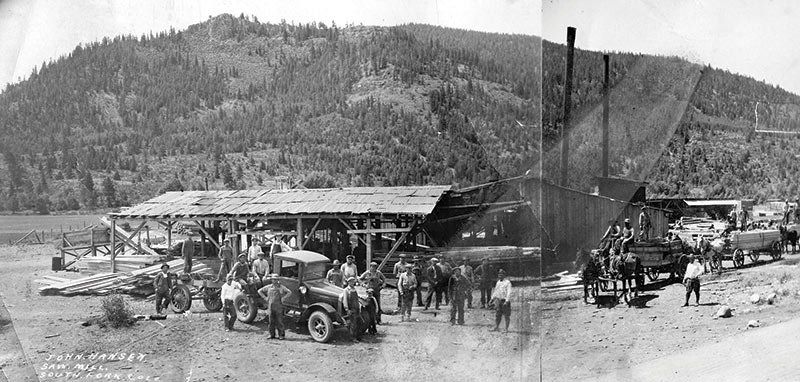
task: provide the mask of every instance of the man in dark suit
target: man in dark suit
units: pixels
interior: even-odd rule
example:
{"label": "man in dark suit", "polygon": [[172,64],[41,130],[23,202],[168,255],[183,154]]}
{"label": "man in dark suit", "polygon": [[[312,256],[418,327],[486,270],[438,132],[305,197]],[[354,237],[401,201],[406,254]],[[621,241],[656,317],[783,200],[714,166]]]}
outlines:
{"label": "man in dark suit", "polygon": [[426,296],[426,300],[424,309],[427,310],[429,307],[433,296],[435,293],[435,310],[440,310],[439,306],[441,302],[442,292],[441,286],[444,279],[442,270],[439,264],[439,260],[436,258],[431,258],[431,265],[425,270],[425,276],[429,284]]}

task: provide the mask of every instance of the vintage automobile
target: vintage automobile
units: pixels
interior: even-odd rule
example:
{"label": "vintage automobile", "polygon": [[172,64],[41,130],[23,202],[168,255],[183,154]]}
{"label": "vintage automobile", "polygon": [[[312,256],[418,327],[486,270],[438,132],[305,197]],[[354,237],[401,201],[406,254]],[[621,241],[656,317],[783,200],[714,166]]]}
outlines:
{"label": "vintage automobile", "polygon": [[[348,317],[342,317],[339,299],[343,289],[325,282],[325,277],[331,260],[319,253],[303,250],[275,253],[271,265],[282,285],[286,286],[292,293],[284,302],[284,316],[293,319],[299,329],[306,326],[313,339],[318,342],[328,342],[332,337],[336,329],[346,327]],[[258,309],[267,310],[266,303],[256,291],[264,285],[260,280],[249,280],[242,293],[237,296],[234,302],[239,320],[249,324],[256,319]],[[367,322],[366,310],[362,309],[362,323]],[[364,306],[365,302],[362,297],[360,303]],[[367,329],[363,324],[361,330]]]}

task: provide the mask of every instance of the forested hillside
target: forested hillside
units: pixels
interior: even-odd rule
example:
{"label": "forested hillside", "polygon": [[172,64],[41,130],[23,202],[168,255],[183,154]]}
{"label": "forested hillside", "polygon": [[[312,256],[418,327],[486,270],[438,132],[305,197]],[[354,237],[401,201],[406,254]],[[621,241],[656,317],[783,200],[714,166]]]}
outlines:
{"label": "forested hillside", "polygon": [[[782,137],[755,133],[756,107],[758,111],[758,129],[800,131],[800,97],[782,89],[751,78],[706,66],[695,65],[679,58],[623,53],[610,53],[610,83],[610,175],[649,182],[648,197],[754,198],[759,200],[797,196],[800,171],[796,156],[800,149],[800,144],[795,136]],[[602,53],[577,50],[575,57],[575,77],[573,87],[573,118],[570,163],[570,186],[588,191],[596,184],[594,177],[600,174],[600,137],[603,70]],[[551,179],[557,179],[559,150],[557,133],[562,126],[565,46],[543,41],[543,126],[546,136],[546,169]]]}
{"label": "forested hillside", "polygon": [[[540,117],[540,41],[537,37],[491,34],[418,25],[390,27],[266,24],[245,16],[222,15],[186,29],[139,36],[117,36],[76,48],[71,54],[37,68],[26,81],[7,87],[0,95],[0,122],[2,162],[0,169],[0,209],[50,211],[114,207],[138,202],[167,190],[277,187],[301,183],[308,187],[442,184],[469,185],[524,173],[538,155],[538,137],[534,133]],[[515,121],[531,126],[522,129]]]}

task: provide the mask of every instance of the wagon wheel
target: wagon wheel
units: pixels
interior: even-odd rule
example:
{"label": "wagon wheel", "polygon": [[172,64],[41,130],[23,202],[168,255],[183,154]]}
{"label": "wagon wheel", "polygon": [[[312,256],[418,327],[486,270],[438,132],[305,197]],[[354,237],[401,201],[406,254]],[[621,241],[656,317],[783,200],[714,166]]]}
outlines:
{"label": "wagon wheel", "polygon": [[750,251],[748,255],[752,262],[756,263],[758,259],[760,255],[760,253],[756,250],[752,250],[754,251]]}
{"label": "wagon wheel", "polygon": [[189,288],[184,285],[177,285],[170,291],[171,305],[172,310],[176,313],[182,313],[191,309],[192,297]]}
{"label": "wagon wheel", "polygon": [[655,267],[650,267],[646,269],[646,274],[649,280],[652,282],[656,281],[658,279],[660,271],[659,268]]}
{"label": "wagon wheel", "polygon": [[773,260],[777,260],[781,258],[782,256],[782,250],[780,242],[777,241],[773,243],[771,250],[771,255],[773,259]]}
{"label": "wagon wheel", "polygon": [[744,264],[744,252],[740,249],[735,249],[733,253],[733,258],[732,258],[734,265],[735,268],[739,268],[743,266]]}
{"label": "wagon wheel", "polygon": [[223,303],[221,298],[219,290],[209,289],[211,288],[205,288],[203,292],[203,303],[206,308],[209,312],[216,312],[222,309]]}
{"label": "wagon wheel", "polygon": [[678,260],[675,264],[675,270],[674,272],[679,280],[682,280],[685,274],[686,269],[689,263],[687,255],[681,255],[678,259]]}

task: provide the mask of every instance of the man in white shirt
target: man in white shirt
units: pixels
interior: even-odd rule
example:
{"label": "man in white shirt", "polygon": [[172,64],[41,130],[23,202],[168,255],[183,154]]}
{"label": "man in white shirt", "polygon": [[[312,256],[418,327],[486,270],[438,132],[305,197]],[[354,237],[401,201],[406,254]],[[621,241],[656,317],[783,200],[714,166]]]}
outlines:
{"label": "man in white shirt", "polygon": [[237,294],[241,292],[242,289],[239,283],[233,283],[234,276],[230,274],[226,277],[226,282],[222,285],[221,292],[221,298],[223,302],[223,321],[227,331],[233,330],[233,325],[237,318],[236,310],[234,304],[234,300]]}
{"label": "man in white shirt", "polygon": [[266,285],[268,281],[265,277],[270,274],[270,267],[269,263],[265,258],[265,254],[262,252],[257,255],[258,257],[252,264],[252,271],[255,272],[259,279]]}
{"label": "man in white shirt", "polygon": [[255,239],[251,246],[248,249],[248,259],[251,263],[257,260],[259,254],[263,254],[263,252],[262,248],[258,239]]}
{"label": "man in white shirt", "polygon": [[405,316],[410,322],[411,318],[411,310],[413,303],[415,290],[417,287],[417,280],[413,272],[412,266],[409,264],[406,268],[405,272],[400,274],[398,281],[397,288],[400,295],[401,304],[400,319],[401,322],[405,320]]}
{"label": "man in white shirt", "polygon": [[511,282],[505,278],[505,271],[501,269],[497,272],[498,280],[495,285],[492,295],[492,299],[495,304],[496,315],[495,320],[496,326],[490,331],[498,331],[500,323],[503,317],[505,317],[505,328],[504,332],[507,333],[509,328],[511,307],[510,308],[511,288]]}
{"label": "man in white shirt", "polygon": [[354,263],[355,257],[352,255],[348,255],[346,258],[347,262],[341,265],[340,270],[341,270],[343,279],[347,280],[352,277],[358,279],[359,274],[358,273],[356,264]]}
{"label": "man in white shirt", "polygon": [[704,273],[703,266],[697,261],[697,257],[693,256],[690,264],[688,264],[684,277],[683,282],[686,287],[685,303],[683,307],[689,306],[688,302],[692,291],[694,291],[696,298],[696,304],[699,305],[700,284],[699,280],[699,276]]}
{"label": "man in white shirt", "polygon": [[[406,269],[409,264],[406,261],[406,254],[399,254],[399,261],[395,264],[393,270],[393,274],[398,281],[401,275],[406,273]],[[402,307],[401,302],[402,300],[400,290],[398,287],[398,298],[397,307],[399,311]]]}

